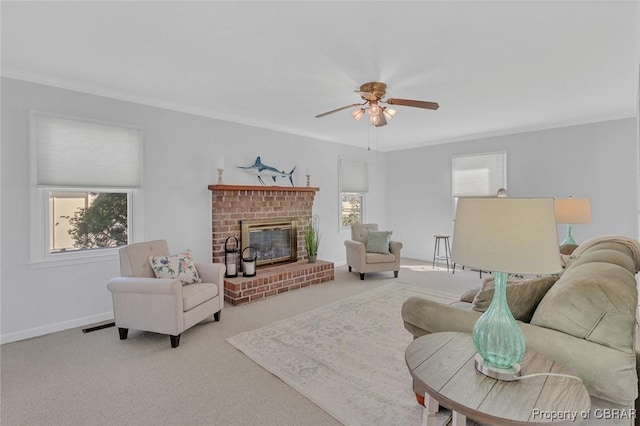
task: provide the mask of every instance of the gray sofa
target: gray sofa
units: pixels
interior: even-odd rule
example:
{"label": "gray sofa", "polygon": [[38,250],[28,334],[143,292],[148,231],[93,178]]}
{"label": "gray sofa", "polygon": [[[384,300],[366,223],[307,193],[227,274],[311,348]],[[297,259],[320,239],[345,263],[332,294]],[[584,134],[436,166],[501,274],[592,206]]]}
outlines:
{"label": "gray sofa", "polygon": [[[541,298],[538,305],[533,307],[533,314],[529,323],[520,322],[528,347],[562,363],[582,379],[591,396],[606,401],[626,407],[632,406],[638,395],[638,376],[636,356],[636,316],[638,301],[638,293],[635,276],[640,267],[640,245],[637,241],[622,237],[600,237],[588,241],[579,246],[571,256],[565,257],[568,264],[561,276]],[[416,337],[430,333],[449,331],[471,332],[481,313],[472,309],[473,305],[465,301],[447,305],[417,297],[411,297],[403,304],[402,313],[405,328]],[[417,395],[424,395],[424,390],[413,385]],[[518,301],[512,301],[508,283],[508,297],[510,305]],[[528,284],[537,280],[529,280]]]}

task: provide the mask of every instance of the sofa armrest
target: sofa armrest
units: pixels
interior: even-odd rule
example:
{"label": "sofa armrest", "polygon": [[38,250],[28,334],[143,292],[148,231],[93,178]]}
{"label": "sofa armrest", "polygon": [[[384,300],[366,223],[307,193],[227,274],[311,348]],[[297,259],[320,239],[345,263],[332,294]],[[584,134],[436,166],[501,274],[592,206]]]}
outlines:
{"label": "sofa armrest", "polygon": [[200,262],[195,262],[196,269],[201,279],[206,283],[223,284],[224,280],[224,275],[226,271],[226,267],[223,263]]}
{"label": "sofa armrest", "polygon": [[182,288],[182,283],[176,279],[140,278],[142,277],[117,277],[110,280],[107,285],[108,290],[113,293],[139,293],[156,294],[178,294]]}
{"label": "sofa armrest", "polygon": [[471,310],[462,309],[416,296],[412,296],[403,303],[402,310],[402,316],[404,323],[406,329],[416,337],[427,334],[447,331],[454,332],[464,332],[471,333],[475,324],[481,313]]}

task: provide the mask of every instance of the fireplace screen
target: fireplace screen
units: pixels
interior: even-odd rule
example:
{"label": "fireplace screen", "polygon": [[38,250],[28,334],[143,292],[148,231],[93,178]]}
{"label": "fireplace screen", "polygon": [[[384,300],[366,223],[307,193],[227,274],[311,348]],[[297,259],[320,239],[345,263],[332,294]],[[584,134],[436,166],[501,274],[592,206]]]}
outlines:
{"label": "fireplace screen", "polygon": [[241,241],[242,249],[248,246],[253,247],[257,253],[257,266],[286,262],[293,262],[297,260],[297,232],[295,220],[269,219],[265,220],[252,220],[242,221],[241,226]]}

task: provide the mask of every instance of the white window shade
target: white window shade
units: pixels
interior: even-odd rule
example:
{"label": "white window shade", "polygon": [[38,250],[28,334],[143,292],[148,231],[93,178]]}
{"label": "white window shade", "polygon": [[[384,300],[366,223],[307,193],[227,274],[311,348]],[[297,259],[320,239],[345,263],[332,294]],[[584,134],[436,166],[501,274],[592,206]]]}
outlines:
{"label": "white window shade", "polygon": [[36,155],[36,184],[41,185],[67,186],[122,187],[137,187],[141,185],[141,133],[139,129],[123,127],[87,121],[77,120],[37,113],[32,115]]}
{"label": "white window shade", "polygon": [[368,192],[368,162],[356,161],[341,159],[341,192],[364,193]]}
{"label": "white window shade", "polygon": [[460,197],[495,196],[500,188],[506,188],[506,152],[453,157],[452,167],[453,171],[452,180],[453,197]]}

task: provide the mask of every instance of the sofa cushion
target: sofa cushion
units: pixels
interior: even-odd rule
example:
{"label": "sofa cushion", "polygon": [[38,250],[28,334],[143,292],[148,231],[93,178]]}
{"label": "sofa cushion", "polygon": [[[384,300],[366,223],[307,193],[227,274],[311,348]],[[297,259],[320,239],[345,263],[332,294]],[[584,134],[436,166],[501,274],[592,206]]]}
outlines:
{"label": "sofa cushion", "polygon": [[392,231],[369,231],[367,236],[366,251],[368,253],[374,253],[389,254],[389,244],[391,239]]}
{"label": "sofa cushion", "polygon": [[591,247],[574,260],[554,286],[541,301],[532,319],[531,324],[556,330],[628,353],[633,353],[633,338],[636,322],[637,291],[634,273],[635,267],[628,248],[618,243],[601,243]]}
{"label": "sofa cushion", "polygon": [[201,282],[193,260],[191,250],[186,250],[178,254],[166,256],[149,256],[149,262],[156,278],[161,278],[178,279],[184,284],[189,284]]}
{"label": "sofa cushion", "polygon": [[[529,279],[511,279],[507,281],[507,301],[510,309],[515,319],[524,322],[530,322],[535,311],[539,303],[559,278],[550,276],[541,278]],[[485,281],[482,291],[479,291],[473,300],[473,310],[483,312],[489,307],[494,294],[494,286],[493,279],[489,279]]]}
{"label": "sofa cushion", "polygon": [[183,311],[187,311],[213,298],[218,295],[218,285],[211,283],[198,283],[184,286],[182,289],[183,305]]}

